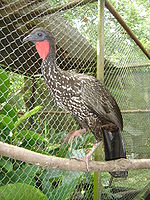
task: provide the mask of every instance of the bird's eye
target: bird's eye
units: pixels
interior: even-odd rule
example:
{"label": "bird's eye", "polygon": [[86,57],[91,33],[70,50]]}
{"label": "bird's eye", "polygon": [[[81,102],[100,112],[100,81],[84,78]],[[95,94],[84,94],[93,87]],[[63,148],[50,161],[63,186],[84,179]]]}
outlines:
{"label": "bird's eye", "polygon": [[42,33],[38,33],[38,36],[41,37],[42,35]]}

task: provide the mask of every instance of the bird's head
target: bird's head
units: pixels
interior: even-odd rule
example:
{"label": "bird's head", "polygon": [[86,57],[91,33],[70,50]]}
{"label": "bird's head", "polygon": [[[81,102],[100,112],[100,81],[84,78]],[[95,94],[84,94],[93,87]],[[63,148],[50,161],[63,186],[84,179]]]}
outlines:
{"label": "bird's head", "polygon": [[49,56],[47,55],[53,55],[54,58],[55,56],[55,40],[51,33],[44,29],[40,28],[37,28],[35,29],[27,36],[23,39],[23,42],[27,41],[31,41],[31,42],[35,43],[36,48],[40,57],[41,57],[43,61],[44,60]]}

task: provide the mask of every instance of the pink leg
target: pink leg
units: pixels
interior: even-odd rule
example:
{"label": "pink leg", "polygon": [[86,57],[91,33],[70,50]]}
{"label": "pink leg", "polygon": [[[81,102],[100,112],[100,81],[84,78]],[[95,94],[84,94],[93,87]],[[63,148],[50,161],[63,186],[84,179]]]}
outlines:
{"label": "pink leg", "polygon": [[87,131],[85,128],[83,129],[73,131],[70,133],[69,134],[64,140],[66,142],[67,140],[70,145],[70,149],[69,147],[70,151],[72,148],[72,143],[75,137],[77,139],[78,136],[87,132]]}
{"label": "pink leg", "polygon": [[96,142],[98,143],[95,143],[90,152],[83,158],[79,159],[80,160],[84,161],[86,163],[87,171],[89,171],[88,164],[89,164],[89,160],[92,155],[96,149],[97,149],[101,142]]}

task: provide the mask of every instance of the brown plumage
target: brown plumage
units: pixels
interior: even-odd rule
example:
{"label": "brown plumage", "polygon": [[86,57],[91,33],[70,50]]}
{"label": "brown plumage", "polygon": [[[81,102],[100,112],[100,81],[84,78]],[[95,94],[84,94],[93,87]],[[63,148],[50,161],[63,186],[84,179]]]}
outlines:
{"label": "brown plumage", "polygon": [[[121,137],[121,132],[123,128],[123,122],[119,107],[114,99],[111,94],[101,82],[94,77],[83,74],[79,74],[67,71],[62,70],[57,66],[55,58],[55,40],[51,33],[44,29],[38,28],[31,32],[31,34],[26,37],[23,41],[31,41],[35,43],[38,52],[43,61],[41,67],[45,82],[50,92],[58,106],[70,112],[70,114],[74,116],[82,128],[81,130],[77,131],[73,131],[69,136],[71,143],[72,139],[82,133],[86,133],[86,130],[91,130],[95,137],[96,142],[92,150],[88,155],[85,161],[88,163],[89,158],[94,151],[100,143],[100,142],[104,136],[105,156],[106,160],[117,159],[123,157],[125,159],[126,155],[123,141]],[[111,174],[114,176],[127,176],[127,172],[115,172]]]}

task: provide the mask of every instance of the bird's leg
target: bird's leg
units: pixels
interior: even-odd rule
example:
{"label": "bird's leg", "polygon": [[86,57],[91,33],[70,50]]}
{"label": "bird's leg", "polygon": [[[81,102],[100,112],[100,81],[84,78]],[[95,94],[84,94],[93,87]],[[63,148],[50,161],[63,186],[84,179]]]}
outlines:
{"label": "bird's leg", "polygon": [[96,142],[93,146],[90,152],[83,158],[79,159],[80,160],[84,161],[86,163],[87,171],[89,171],[88,164],[89,164],[89,160],[92,155],[96,149],[97,149],[101,142]]}
{"label": "bird's leg", "polygon": [[68,136],[64,139],[65,143],[67,140],[68,142],[70,145],[69,151],[70,150],[72,149],[72,143],[75,137],[77,139],[78,136],[87,132],[87,131],[84,127],[84,129],[75,130],[69,133]]}

